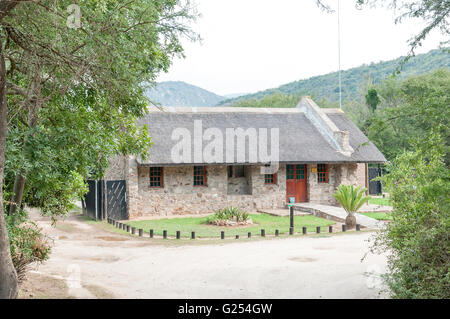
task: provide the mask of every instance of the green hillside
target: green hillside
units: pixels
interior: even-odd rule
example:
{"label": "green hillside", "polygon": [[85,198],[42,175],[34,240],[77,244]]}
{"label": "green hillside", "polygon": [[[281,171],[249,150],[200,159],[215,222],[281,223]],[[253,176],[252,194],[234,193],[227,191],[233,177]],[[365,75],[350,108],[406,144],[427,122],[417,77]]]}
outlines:
{"label": "green hillside", "polygon": [[[312,77],[307,79],[289,83],[276,88],[242,96],[237,98],[221,101],[219,105],[259,106],[276,107],[290,106],[299,96],[306,95],[312,96],[318,100],[325,99],[331,103],[339,101],[338,72]],[[399,64],[402,58],[378,63],[373,63],[350,69],[342,72],[342,90],[343,100],[357,98],[359,90],[366,84],[369,78],[375,84],[391,76]],[[418,55],[405,64],[399,77],[402,78],[414,75],[424,74],[439,68],[450,68],[450,54],[441,50],[433,50],[425,54]],[[272,101],[281,105],[259,105],[269,103]]]}
{"label": "green hillside", "polygon": [[152,102],[161,104],[162,106],[185,107],[199,107],[214,106],[226,98],[218,95],[196,86],[179,81],[169,81],[167,82],[161,82],[157,84],[156,88],[151,89],[146,92],[146,95]]}

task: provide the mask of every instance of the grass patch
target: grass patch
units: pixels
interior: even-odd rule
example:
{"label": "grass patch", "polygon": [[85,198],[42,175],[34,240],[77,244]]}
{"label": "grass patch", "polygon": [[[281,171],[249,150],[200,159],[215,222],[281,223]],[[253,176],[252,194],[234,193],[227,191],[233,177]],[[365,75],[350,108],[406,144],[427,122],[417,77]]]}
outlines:
{"label": "grass patch", "polygon": [[389,199],[390,198],[372,198],[369,200],[369,204],[379,205],[384,206],[391,206]]}
{"label": "grass patch", "polygon": [[[250,232],[254,235],[260,234],[261,229],[265,229],[266,235],[273,234],[277,228],[281,234],[285,234],[289,232],[289,217],[279,217],[266,214],[251,214],[250,217],[255,224],[251,225],[233,228],[210,225],[207,224],[208,216],[204,217],[177,218],[171,219],[149,220],[127,222],[127,224],[138,229],[142,229],[147,233],[150,228],[154,230],[155,235],[162,236],[163,230],[167,230],[169,236],[174,236],[176,231],[180,231],[182,237],[190,237],[191,232],[195,231],[198,238],[209,238],[220,237],[221,231],[225,231],[225,237],[234,237],[237,235],[244,237]],[[326,227],[333,224],[335,222],[313,216],[294,216],[294,226],[297,232],[301,231],[302,227],[306,227],[310,232],[315,231],[317,226]]]}
{"label": "grass patch", "polygon": [[380,212],[369,212],[367,213],[361,213],[361,215],[364,215],[368,217],[383,221],[384,220],[392,220],[392,215],[388,213]]}

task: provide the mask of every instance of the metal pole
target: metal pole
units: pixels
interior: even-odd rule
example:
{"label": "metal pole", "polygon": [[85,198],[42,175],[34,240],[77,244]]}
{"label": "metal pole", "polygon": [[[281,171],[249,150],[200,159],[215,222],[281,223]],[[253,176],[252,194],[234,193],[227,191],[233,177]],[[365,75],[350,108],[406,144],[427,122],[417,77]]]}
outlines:
{"label": "metal pole", "polygon": [[96,179],[95,184],[95,219],[97,222],[98,218],[98,182]]}
{"label": "metal pole", "polygon": [[339,71],[339,104],[341,110],[342,108],[342,85],[341,66],[341,39],[340,20],[340,0],[338,0],[338,45],[338,51]]}
{"label": "metal pole", "polygon": [[293,235],[294,233],[294,210],[293,206],[290,206],[290,235]]}

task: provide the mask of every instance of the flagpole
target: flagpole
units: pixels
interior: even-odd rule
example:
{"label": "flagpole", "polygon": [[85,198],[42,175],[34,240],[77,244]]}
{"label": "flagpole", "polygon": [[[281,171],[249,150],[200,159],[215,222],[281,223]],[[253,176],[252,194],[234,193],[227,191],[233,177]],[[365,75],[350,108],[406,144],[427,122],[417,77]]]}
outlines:
{"label": "flagpole", "polygon": [[342,108],[342,85],[341,66],[341,39],[340,20],[340,0],[338,0],[338,53],[339,73],[339,106],[341,110]]}

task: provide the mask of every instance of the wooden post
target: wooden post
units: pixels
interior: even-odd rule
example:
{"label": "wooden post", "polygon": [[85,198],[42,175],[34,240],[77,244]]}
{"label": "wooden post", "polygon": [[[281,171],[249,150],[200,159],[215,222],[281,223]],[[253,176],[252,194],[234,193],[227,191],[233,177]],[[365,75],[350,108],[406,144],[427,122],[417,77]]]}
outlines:
{"label": "wooden post", "polygon": [[150,238],[154,238],[154,230],[152,229],[150,229],[149,234]]}
{"label": "wooden post", "polygon": [[342,227],[342,232],[346,232],[347,229],[345,224],[343,224]]}
{"label": "wooden post", "polygon": [[139,231],[139,237],[143,237],[143,229],[139,229],[138,233]]}
{"label": "wooden post", "polygon": [[303,234],[306,235],[307,233],[307,227],[303,227],[302,230]]}
{"label": "wooden post", "polygon": [[163,230],[163,239],[167,239],[167,230]]}
{"label": "wooden post", "polygon": [[361,230],[361,226],[362,225],[358,224],[356,226],[356,231],[360,231]]}
{"label": "wooden post", "polygon": [[239,235],[236,235],[236,239],[239,239]]}
{"label": "wooden post", "polygon": [[251,232],[248,232],[248,238],[251,238],[252,235]]}
{"label": "wooden post", "polygon": [[180,231],[176,231],[176,239],[180,239],[181,237],[181,232]]}
{"label": "wooden post", "polygon": [[319,234],[321,233],[321,228],[322,227],[318,226],[316,228],[316,233]]}
{"label": "wooden post", "polygon": [[127,227],[126,226],[127,229],[128,234],[129,233],[131,228],[130,224],[129,226],[128,224]]}
{"label": "wooden post", "polygon": [[134,227],[132,227],[132,233],[134,236],[136,232],[136,228]]}
{"label": "wooden post", "polygon": [[196,238],[194,230],[192,233],[191,231],[191,239],[195,239]]}
{"label": "wooden post", "polygon": [[332,233],[333,231],[333,227],[331,226],[329,226],[329,233]]}
{"label": "wooden post", "polygon": [[265,237],[265,229],[261,229],[261,237]]}
{"label": "wooden post", "polygon": [[275,231],[275,236],[278,237],[279,235],[279,231],[277,228]]}
{"label": "wooden post", "polygon": [[222,240],[225,239],[225,232],[223,231],[221,231],[221,238]]}

